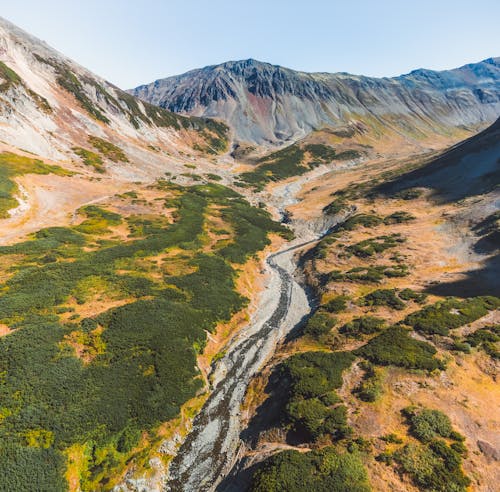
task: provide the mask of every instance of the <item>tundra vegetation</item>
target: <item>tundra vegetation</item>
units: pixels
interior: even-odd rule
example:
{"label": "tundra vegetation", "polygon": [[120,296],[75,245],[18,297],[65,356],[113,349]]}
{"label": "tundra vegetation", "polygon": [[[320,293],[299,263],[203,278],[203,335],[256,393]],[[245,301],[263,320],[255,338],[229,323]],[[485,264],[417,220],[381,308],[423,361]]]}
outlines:
{"label": "tundra vegetation", "polygon": [[[424,194],[422,189],[408,189],[394,197],[395,204],[379,203],[372,187],[399,173],[388,174],[370,182],[356,183],[332,194],[333,200],[322,209],[325,215],[338,215],[357,206],[359,210],[317,243],[303,258],[306,274],[318,296],[318,308],[305,324],[301,336],[286,343],[276,358],[277,364],[270,382],[279,381],[283,405],[281,426],[283,443],[297,449],[278,452],[254,467],[252,491],[275,490],[371,490],[366,476],[373,474],[384,481],[384,463],[422,491],[458,492],[468,490],[472,477],[467,477],[461,466],[468,452],[464,436],[456,431],[447,414],[440,410],[421,406],[408,407],[386,419],[379,412],[388,410],[395,400],[418,400],[417,391],[409,398],[397,395],[397,384],[415,384],[422,392],[435,387],[428,382],[440,380],[443,371],[456,369],[455,356],[500,359],[500,328],[493,324],[471,325],[500,307],[500,299],[492,296],[461,298],[433,296],[415,286],[422,285],[415,263],[415,248],[407,227],[419,219],[405,209],[404,201],[416,200]],[[323,460],[326,455],[333,464],[346,460],[356,469],[350,471],[355,480],[343,482],[344,475],[338,471],[334,481]],[[496,238],[498,215],[488,217],[476,229],[481,235]],[[392,421],[389,431],[379,437],[365,438],[364,425],[371,434],[378,418],[382,422]],[[284,149],[297,157],[300,148]]]}
{"label": "tundra vegetation", "polygon": [[[67,490],[65,471],[79,457],[79,488],[83,491],[112,489],[114,474],[133,458],[140,465],[147,460],[143,442],[155,439],[155,431],[159,425],[177,416],[182,404],[203,391],[203,381],[197,368],[196,357],[205,347],[206,335],[246,305],[247,300],[236,291],[235,282],[238,267],[269,244],[268,233],[276,233],[289,237],[289,231],[272,220],[266,211],[252,207],[236,193],[216,183],[184,188],[162,181],[151,187],[164,203],[164,212],[146,216],[122,215],[102,206],[89,205],[79,210],[82,221],[76,226],[42,229],[24,241],[0,248],[0,257],[8,272],[0,286],[0,324],[8,326],[9,334],[0,338],[0,490],[44,490]],[[61,172],[34,160],[2,155],[5,180],[25,172]],[[220,240],[209,220],[209,212],[215,207],[220,213],[220,219],[229,233]],[[131,201],[136,193],[117,198]]]}

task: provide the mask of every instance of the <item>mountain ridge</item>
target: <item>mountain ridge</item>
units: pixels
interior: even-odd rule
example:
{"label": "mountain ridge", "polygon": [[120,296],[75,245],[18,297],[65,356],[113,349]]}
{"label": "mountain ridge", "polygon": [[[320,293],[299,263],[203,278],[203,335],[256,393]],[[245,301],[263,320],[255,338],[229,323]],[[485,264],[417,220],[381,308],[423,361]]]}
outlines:
{"label": "mountain ridge", "polygon": [[415,132],[427,134],[437,131],[442,133],[457,126],[484,126],[494,121],[500,112],[500,58],[491,57],[480,62],[467,64],[455,69],[440,71],[421,69],[396,77],[375,78],[341,72],[331,74],[323,72],[310,73],[298,71],[252,59],[233,61],[205,67],[143,85],[128,91],[137,97],[175,112],[199,116],[218,117],[235,129],[237,139],[260,144],[265,143],[278,144],[299,138],[323,126],[340,126],[357,119],[375,118],[391,125],[397,117],[396,127],[410,136]]}

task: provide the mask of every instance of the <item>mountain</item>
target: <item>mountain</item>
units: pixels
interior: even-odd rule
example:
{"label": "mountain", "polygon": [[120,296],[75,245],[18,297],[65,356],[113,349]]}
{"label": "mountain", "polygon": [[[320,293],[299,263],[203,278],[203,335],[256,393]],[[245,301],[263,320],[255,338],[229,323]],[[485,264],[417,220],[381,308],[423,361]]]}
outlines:
{"label": "mountain", "polygon": [[129,92],[141,99],[175,112],[192,115],[221,118],[234,129],[237,140],[257,143],[279,143],[296,139],[325,126],[342,126],[353,121],[361,121],[380,131],[381,126],[392,128],[408,137],[421,138],[429,134],[446,133],[452,127],[485,125],[494,121],[500,112],[500,58],[490,58],[481,62],[446,71],[418,70],[395,78],[374,78],[343,73],[306,73],[253,60],[235,61],[206,67],[137,87]]}
{"label": "mountain", "polygon": [[190,152],[202,151],[214,154],[225,148],[227,127],[223,124],[210,120],[176,115],[166,110],[141,101],[87,70],[4,19],[0,19],[0,138],[3,142],[43,156],[55,159],[75,158],[74,148],[93,149],[88,138],[93,137],[120,145],[128,155],[138,163],[159,165],[165,160],[159,155],[162,150],[175,153],[183,149]]}

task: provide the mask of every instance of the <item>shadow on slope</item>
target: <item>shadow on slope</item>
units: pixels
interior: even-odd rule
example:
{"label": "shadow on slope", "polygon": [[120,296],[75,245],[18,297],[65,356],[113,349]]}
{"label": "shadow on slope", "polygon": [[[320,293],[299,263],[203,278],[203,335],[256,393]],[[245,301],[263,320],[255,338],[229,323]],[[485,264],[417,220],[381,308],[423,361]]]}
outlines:
{"label": "shadow on slope", "polygon": [[384,195],[392,195],[407,189],[419,187],[433,188],[433,198],[438,202],[450,202],[488,193],[497,188],[500,182],[500,117],[495,123],[480,133],[455,146],[440,156],[422,167],[401,176],[380,186],[376,191]]}

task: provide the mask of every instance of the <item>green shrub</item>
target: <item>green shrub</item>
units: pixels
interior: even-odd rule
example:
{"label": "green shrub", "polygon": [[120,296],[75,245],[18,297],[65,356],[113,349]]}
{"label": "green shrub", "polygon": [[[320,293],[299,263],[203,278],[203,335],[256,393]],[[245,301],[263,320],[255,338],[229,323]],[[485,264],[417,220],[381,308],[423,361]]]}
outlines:
{"label": "green shrub", "polygon": [[380,396],[382,392],[382,382],[380,374],[374,366],[368,363],[366,363],[361,366],[365,372],[363,379],[353,392],[360,400],[367,402],[375,402]]}
{"label": "green shrub", "polygon": [[331,330],[336,323],[336,319],[321,311],[317,311],[307,322],[306,326],[304,330],[304,334],[309,336],[312,338],[319,340],[325,335],[329,334]]}
{"label": "green shrub", "polygon": [[337,439],[342,438],[349,434],[350,430],[347,424],[346,408],[342,405],[330,407],[338,401],[332,393],[334,389],[339,388],[342,383],[342,372],[351,365],[354,359],[353,355],[349,353],[308,352],[292,356],[279,366],[278,371],[282,378],[289,382],[289,391],[286,406],[285,417],[295,430],[305,433],[308,438],[314,440],[326,433]]}
{"label": "green shrub", "polygon": [[405,288],[398,293],[398,296],[403,300],[408,301],[412,300],[420,304],[424,303],[427,299],[427,295],[422,293],[417,292],[409,288]]}
{"label": "green shrub", "polygon": [[407,407],[402,411],[408,421],[410,428],[410,432],[423,443],[429,442],[437,437],[450,438],[452,435],[453,430],[450,419],[441,411],[423,408],[423,409],[415,407]]}
{"label": "green shrub", "polygon": [[343,296],[337,296],[330,300],[328,302],[321,306],[321,308],[331,313],[338,313],[345,310],[347,307],[347,301],[351,298],[341,295]]}
{"label": "green shrub", "polygon": [[393,234],[389,236],[380,236],[368,239],[355,244],[351,245],[346,248],[347,251],[359,257],[364,258],[372,256],[377,253],[381,253],[388,249],[394,248],[405,241],[400,234]]}
{"label": "green shrub", "polygon": [[384,320],[380,318],[372,316],[363,316],[354,319],[340,328],[340,333],[344,334],[349,337],[356,338],[362,335],[367,335],[376,333],[380,331],[384,328],[385,324]]}
{"label": "green shrub", "polygon": [[275,454],[258,465],[252,477],[250,489],[253,492],[282,492],[286,491],[301,492],[319,491],[340,492],[367,492],[371,490],[366,472],[359,456],[355,453],[345,453],[341,454],[332,447],[326,447],[320,450],[303,453],[296,451],[286,451]]}
{"label": "green shrub", "polygon": [[492,296],[483,296],[462,300],[452,298],[438,302],[431,306],[428,306],[417,312],[408,315],[404,321],[404,323],[425,334],[431,334],[448,335],[450,329],[454,329],[474,321],[486,315],[490,310],[497,309],[500,305],[500,299]]}
{"label": "green shrub", "polygon": [[394,453],[393,457],[400,467],[403,472],[408,474],[416,485],[424,490],[440,492],[465,492],[470,482],[461,469],[461,460],[460,455],[441,441],[437,441],[428,446],[409,444]]}
{"label": "green shrub", "polygon": [[414,217],[411,213],[404,211],[397,211],[392,214],[385,217],[383,221],[385,225],[390,225],[394,224],[405,223],[415,220],[415,215]]}
{"label": "green shrub", "polygon": [[434,357],[436,350],[428,343],[416,340],[410,337],[408,331],[397,325],[386,330],[379,335],[372,339],[365,345],[354,351],[355,354],[362,356],[374,363],[382,365],[393,365],[410,369],[421,369],[431,371],[437,369],[443,369],[443,363]]}
{"label": "green shrub", "polygon": [[362,306],[386,306],[397,310],[401,310],[405,308],[405,303],[401,301],[397,295],[397,289],[380,289],[372,292],[366,295],[360,299],[359,304]]}

